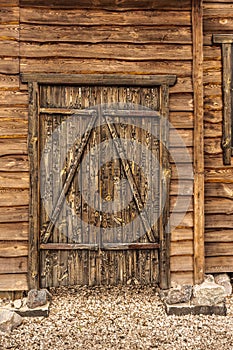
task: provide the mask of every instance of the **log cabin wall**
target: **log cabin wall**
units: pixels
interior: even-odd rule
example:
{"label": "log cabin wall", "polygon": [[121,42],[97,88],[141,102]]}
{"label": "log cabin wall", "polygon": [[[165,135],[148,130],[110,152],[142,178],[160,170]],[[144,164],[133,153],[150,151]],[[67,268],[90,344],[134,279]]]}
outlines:
{"label": "log cabin wall", "polygon": [[213,1],[205,0],[203,9],[204,23],[204,106],[205,110],[204,117],[205,143],[205,238],[206,272],[214,273],[221,272],[233,272],[233,216],[232,214],[233,166],[223,166],[223,154],[221,146],[223,119],[222,69],[221,45],[212,43],[212,34],[233,34],[233,1],[227,1],[217,0]]}
{"label": "log cabin wall", "polygon": [[[87,74],[100,73],[157,74],[177,74],[177,84],[170,89],[170,121],[183,138],[192,158],[193,150],[193,97],[192,74],[192,21],[191,0],[149,1],[123,1],[121,7],[114,6],[114,2],[102,1],[103,5],[111,2],[111,6],[100,5],[101,1],[96,2],[96,7],[85,8],[80,0],[79,7],[72,7],[64,9],[43,7],[43,1],[37,1],[38,8],[32,7],[32,1],[22,0],[19,8],[17,0],[0,1],[1,21],[2,33],[0,38],[1,52],[0,72],[1,106],[0,146],[1,150],[0,167],[1,202],[0,225],[0,290],[27,290],[27,275],[28,205],[29,177],[27,151],[27,131],[28,99],[27,86],[19,82],[19,73],[64,73],[68,74],[83,73]],[[190,208],[176,229],[171,232],[171,278],[174,282],[193,283],[193,205],[191,201]],[[192,195],[192,181],[186,175],[186,166],[181,160],[182,196]],[[178,180],[176,168],[171,159],[172,169],[170,200],[171,209],[174,205],[177,196]],[[218,55],[218,62],[211,61],[213,67],[220,70],[219,48],[215,48]],[[172,147],[177,147],[177,141],[172,131],[170,137]],[[176,215],[182,216],[182,208]]]}

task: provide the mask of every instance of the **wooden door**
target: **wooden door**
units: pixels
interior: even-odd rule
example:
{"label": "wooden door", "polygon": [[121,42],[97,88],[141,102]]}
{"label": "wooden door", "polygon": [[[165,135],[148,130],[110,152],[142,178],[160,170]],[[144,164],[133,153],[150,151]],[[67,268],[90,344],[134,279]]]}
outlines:
{"label": "wooden door", "polygon": [[[157,284],[161,278],[161,270],[165,281],[169,270],[169,255],[167,242],[169,233],[167,229],[169,166],[166,145],[168,132],[166,127],[167,99],[163,98],[161,87],[126,86],[66,84],[41,84],[31,83],[31,114],[37,115],[37,121],[31,122],[31,138],[36,129],[38,140],[36,159],[31,153],[31,161],[34,165],[31,175],[32,180],[31,211],[37,215],[35,233],[35,221],[32,243],[38,237],[38,251],[40,287],[81,284],[93,285],[100,284],[110,285],[135,283],[146,284]],[[37,179],[32,177],[37,171]],[[35,200],[39,201],[35,210]]]}

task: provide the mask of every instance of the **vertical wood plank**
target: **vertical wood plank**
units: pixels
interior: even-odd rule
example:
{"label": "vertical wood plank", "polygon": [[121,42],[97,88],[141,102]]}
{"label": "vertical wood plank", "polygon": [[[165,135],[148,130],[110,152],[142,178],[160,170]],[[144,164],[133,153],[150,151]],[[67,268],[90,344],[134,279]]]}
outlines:
{"label": "vertical wood plank", "polygon": [[169,106],[169,89],[168,85],[163,84],[160,89],[160,99],[161,103],[160,112],[161,117],[160,126],[160,168],[160,210],[159,227],[160,245],[160,262],[159,266],[160,270],[160,288],[166,289],[170,287],[170,230],[168,221],[169,213],[169,188],[171,172],[170,170],[168,154],[169,140],[169,130],[168,126]]}
{"label": "vertical wood plank", "polygon": [[193,77],[194,99],[194,178],[194,283],[202,283],[204,276],[204,138],[203,115],[203,17],[202,0],[192,0],[192,17],[193,39]]}
{"label": "vertical wood plank", "polygon": [[223,134],[222,141],[223,155],[223,159],[224,165],[231,165],[231,159],[232,137],[232,120],[231,122],[232,114],[231,89],[232,82],[231,81],[232,59],[232,43],[223,43],[222,46],[223,71],[223,101],[224,105],[223,114]]}
{"label": "vertical wood plank", "polygon": [[38,149],[38,101],[39,97],[38,90],[38,84],[34,82],[28,84],[29,96],[29,115],[28,148],[29,156],[30,178],[30,195],[29,218],[29,248],[28,279],[28,283],[29,289],[38,288],[39,286],[39,247],[38,243],[39,227],[39,204],[38,177],[38,166],[39,162]]}

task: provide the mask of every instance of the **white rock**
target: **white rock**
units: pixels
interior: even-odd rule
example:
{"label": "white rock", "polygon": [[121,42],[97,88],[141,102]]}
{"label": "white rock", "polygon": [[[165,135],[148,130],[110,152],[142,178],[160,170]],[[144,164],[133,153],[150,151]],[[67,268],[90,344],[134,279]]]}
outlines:
{"label": "white rock", "polygon": [[22,317],[13,311],[5,309],[0,309],[0,331],[9,333],[10,332],[15,328],[22,324]]}
{"label": "white rock", "polygon": [[207,277],[203,283],[199,285],[195,285],[193,288],[193,298],[192,300],[193,304],[198,305],[216,305],[223,302],[225,298],[226,295],[224,287],[219,285],[215,283],[211,277]]}
{"label": "white rock", "polygon": [[22,306],[22,300],[20,299],[16,299],[15,301],[14,299],[13,305],[15,309],[20,309]]}
{"label": "white rock", "polygon": [[232,293],[232,286],[230,281],[230,277],[225,273],[221,274],[219,274],[215,276],[215,283],[216,283],[224,287],[226,295],[226,296],[230,296]]}

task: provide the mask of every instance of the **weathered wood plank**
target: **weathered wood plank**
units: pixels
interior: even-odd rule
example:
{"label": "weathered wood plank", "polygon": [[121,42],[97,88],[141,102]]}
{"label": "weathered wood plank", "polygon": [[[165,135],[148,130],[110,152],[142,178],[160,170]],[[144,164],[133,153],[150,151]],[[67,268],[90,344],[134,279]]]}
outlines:
{"label": "weathered wood plank", "polygon": [[209,16],[209,15],[205,17],[203,22],[204,24],[204,30],[205,32],[216,33],[227,31],[232,31],[233,25],[233,20],[231,16],[231,12],[229,12],[227,16],[226,14],[224,17],[219,16],[218,18],[210,17]]}
{"label": "weathered wood plank", "polygon": [[204,46],[203,50],[204,60],[207,61],[211,61],[215,60],[216,61],[221,61],[221,48],[218,46]]}
{"label": "weathered wood plank", "polygon": [[[139,74],[155,74],[157,71],[160,74],[176,74],[180,77],[191,76],[191,61],[187,61],[181,60],[172,62],[167,60],[159,61],[137,61],[139,62],[129,61],[91,59],[88,60],[84,59],[53,58],[49,59],[26,59],[22,58],[20,61],[20,72],[25,73],[35,72],[42,73],[60,73],[65,74],[86,73],[84,74],[103,73],[112,74],[112,72],[119,73]],[[0,62],[0,72],[1,70],[1,60]]]}
{"label": "weathered wood plank", "polygon": [[19,72],[19,60],[18,58],[4,57],[6,58],[1,58],[0,63],[0,73],[5,74],[18,74]]}
{"label": "weathered wood plank", "polygon": [[1,275],[0,276],[0,291],[24,291],[28,290],[27,278],[27,274],[3,274]]}
{"label": "weathered wood plank", "polygon": [[194,106],[193,105],[193,94],[189,93],[183,93],[181,94],[171,94],[170,96],[170,100],[169,109],[172,111],[182,112],[189,111],[193,111]]}
{"label": "weathered wood plank", "polygon": [[28,206],[19,206],[17,207],[1,207],[0,216],[0,223],[22,222],[28,221]]}
{"label": "weathered wood plank", "polygon": [[1,25],[0,23],[0,40],[18,40],[19,38],[19,25]]}
{"label": "weathered wood plank", "polygon": [[[125,26],[125,27],[113,25],[111,27],[107,26],[88,26],[90,27],[82,26],[54,26],[21,24],[20,29],[20,37],[21,41],[42,42],[55,42],[59,45],[60,42],[93,43],[145,43],[168,43],[191,44],[191,29],[188,27],[175,27],[167,28],[154,26],[150,27],[142,26],[140,24],[136,26]],[[12,30],[10,27],[6,33],[6,34]]]}
{"label": "weathered wood plank", "polygon": [[193,271],[193,255],[189,255],[191,256],[172,256],[171,259],[170,263],[171,265],[171,272],[184,271]]}
{"label": "weathered wood plank", "polygon": [[220,137],[215,137],[217,138],[205,138],[204,143],[205,158],[208,158],[209,155],[215,155],[222,154],[221,139]]}
{"label": "weathered wood plank", "polygon": [[229,272],[233,272],[233,256],[219,256],[215,257],[206,257],[205,262],[206,273],[216,273]]}
{"label": "weathered wood plank", "polygon": [[191,180],[184,180],[176,181],[178,180],[173,180],[171,181],[170,190],[170,195],[177,195],[179,192],[179,195],[192,195],[193,193],[193,181]]}
{"label": "weathered wood plank", "polygon": [[216,199],[217,195],[214,195],[216,196],[212,198],[208,197],[205,200],[205,213],[212,214],[216,213],[217,214],[222,214],[220,213],[226,214],[228,215],[233,214],[233,200],[229,198],[217,198],[217,201]]}
{"label": "weathered wood plank", "polygon": [[231,167],[206,167],[205,170],[205,182],[218,182],[229,183],[233,183],[233,168]]}
{"label": "weathered wood plank", "polygon": [[223,117],[222,114],[222,110],[218,111],[211,111],[205,110],[204,117],[204,122],[215,123],[223,122],[222,121]]}
{"label": "weathered wood plank", "polygon": [[233,217],[232,215],[224,214],[206,214],[205,217],[205,228],[216,229],[225,229],[232,228],[232,221]]}
{"label": "weathered wood plank", "polygon": [[88,10],[88,14],[86,10],[76,10],[58,11],[54,9],[37,9],[36,11],[32,8],[21,8],[21,23],[28,23],[64,25],[77,25],[77,22],[80,26],[87,25],[112,25],[113,23],[117,23],[122,26],[127,25],[134,25],[139,23],[146,26],[151,25],[163,25],[190,26],[191,20],[190,12],[186,11],[139,11],[134,11],[118,13],[113,11],[108,11]]}
{"label": "weathered wood plank", "polygon": [[[60,0],[54,0],[49,3],[49,6],[53,8],[61,8],[65,9],[69,8],[86,9],[112,9],[116,11],[126,10],[133,9],[143,9],[180,10],[190,10],[191,6],[190,0],[182,0],[178,4],[176,0],[170,0],[169,3],[165,0],[146,0],[142,1],[136,0],[124,0],[120,2],[116,0],[110,2],[109,0],[96,0],[98,1],[86,0],[79,1],[73,0],[66,0],[68,1]],[[20,4],[22,7],[26,6],[31,7],[48,7],[48,4],[45,0],[40,0],[36,2],[32,0],[20,0]]]}
{"label": "weathered wood plank", "polygon": [[189,255],[193,255],[193,241],[189,240],[191,241],[183,241],[175,242],[171,242],[171,250],[170,252],[171,256],[180,256]]}
{"label": "weathered wood plank", "polygon": [[28,222],[17,222],[15,223],[1,223],[0,226],[0,240],[9,241],[7,240],[14,241],[16,240],[21,241],[27,241],[28,239],[28,232],[29,234],[28,226]]}
{"label": "weathered wood plank", "polygon": [[28,120],[21,117],[22,118],[8,118],[0,117],[0,138],[3,137],[5,138],[13,136],[16,137],[27,137],[28,127]]}
{"label": "weathered wood plank", "polygon": [[19,76],[15,75],[12,75],[0,74],[0,90],[15,90],[19,88]]}
{"label": "weathered wood plank", "polygon": [[207,229],[205,233],[205,242],[209,242],[216,243],[216,244],[219,242],[233,242],[233,230],[231,229],[220,230],[222,229],[216,230],[211,230]]}
{"label": "weathered wood plank", "polygon": [[23,106],[27,107],[28,105],[28,94],[24,92],[16,91],[1,91],[0,98],[0,104],[3,106]]}
{"label": "weathered wood plank", "polygon": [[26,120],[28,116],[28,108],[17,107],[11,106],[13,107],[0,106],[0,118],[21,118]]}
{"label": "weathered wood plank", "polygon": [[205,137],[208,138],[208,137],[211,138],[211,137],[214,138],[221,137],[222,135],[222,124],[220,123],[211,123],[205,122],[204,128],[205,126],[204,133]]}
{"label": "weathered wood plank", "polygon": [[29,203],[29,196],[28,189],[1,189],[0,187],[0,205],[1,207],[6,206],[15,206],[28,205]]}
{"label": "weathered wood plank", "polygon": [[19,139],[15,138],[11,139],[3,138],[4,139],[0,139],[0,154],[1,156],[12,155],[27,155],[27,142],[26,138]]}
{"label": "weathered wood plank", "polygon": [[0,41],[0,54],[1,56],[18,57],[19,55],[19,43],[17,41],[3,40],[5,41]]}
{"label": "weathered wood plank", "polygon": [[5,7],[5,6],[9,7],[13,6],[11,7],[15,7],[19,5],[19,0],[0,0],[0,7]]}
{"label": "weathered wood plank", "polygon": [[[173,147],[177,147],[181,148],[183,146],[192,147],[193,145],[193,129],[170,129],[170,134],[169,132],[170,140],[170,144],[171,148]],[[180,138],[176,137],[179,135]]]}
{"label": "weathered wood plank", "polygon": [[218,244],[214,243],[206,243],[205,246],[205,255],[206,257],[213,256],[223,256],[228,255],[232,256],[233,248],[233,242],[226,242],[222,243],[218,242]]}
{"label": "weathered wood plank", "polygon": [[11,7],[3,6],[5,7],[0,7],[0,24],[15,24],[19,23],[19,8],[17,7]]}
{"label": "weathered wood plank", "polygon": [[29,173],[27,172],[0,172],[0,188],[19,188],[24,189],[29,188]]}
{"label": "weathered wood plank", "polygon": [[193,117],[193,113],[187,112],[170,112],[169,115],[169,120],[172,125],[175,129],[193,129],[194,118]]}
{"label": "weathered wood plank", "polygon": [[193,240],[193,229],[191,228],[186,228],[181,229],[175,228],[177,229],[172,230],[171,235],[171,241],[173,242],[187,240]]}
{"label": "weathered wood plank", "polygon": [[223,102],[221,96],[212,96],[214,97],[208,96],[204,96],[204,105],[205,111],[222,111],[223,106]]}
{"label": "weathered wood plank", "polygon": [[[194,177],[190,178],[190,169],[187,173],[187,164],[183,163],[178,165],[178,170],[175,164],[171,164],[172,175],[171,178],[173,180],[192,180],[193,178]],[[190,164],[190,167],[192,167],[192,164]]]}
{"label": "weathered wood plank", "polygon": [[205,186],[205,190],[206,196],[212,197],[225,198],[233,199],[233,184],[226,184],[219,182],[220,183],[216,183],[212,182],[214,183],[206,183]]}
{"label": "weathered wood plank", "polygon": [[0,247],[0,257],[5,258],[10,257],[14,257],[27,256],[28,254],[28,246],[27,242],[23,241],[22,242],[20,241],[11,242],[7,241],[9,242],[1,242]]}
{"label": "weathered wood plank", "polygon": [[0,258],[0,274],[22,273],[26,273],[27,271],[27,258],[25,257],[16,257],[12,258]]}
{"label": "weathered wood plank", "polygon": [[172,284],[177,285],[177,284],[182,285],[184,284],[193,285],[194,281],[194,277],[192,272],[187,272],[184,271],[180,272],[172,272],[171,274],[171,278]]}
{"label": "weathered wood plank", "polygon": [[233,43],[233,35],[228,33],[226,34],[214,34],[213,37],[213,42],[216,43]]}
{"label": "weathered wood plank", "polygon": [[179,196],[179,205],[176,205],[177,197],[178,196],[170,196],[170,213],[178,213],[193,212],[193,205],[192,196]]}
{"label": "weathered wood plank", "polygon": [[[82,44],[60,43],[40,44],[29,42],[21,42],[20,47],[20,57],[25,58],[49,58],[53,57],[76,58],[89,58],[93,59],[97,57],[100,59],[111,59],[136,61],[161,60],[189,60],[192,58],[191,45],[158,44],[145,44],[141,45],[127,44]],[[11,50],[7,44],[5,50]],[[15,54],[18,55],[17,49]]]}
{"label": "weathered wood plank", "polygon": [[177,229],[185,229],[193,227],[193,213],[191,212],[189,212],[185,214],[183,213],[175,213],[175,217],[178,224],[179,223],[176,228]]}

